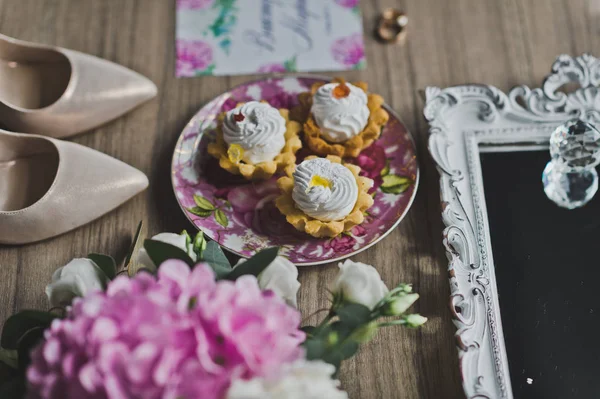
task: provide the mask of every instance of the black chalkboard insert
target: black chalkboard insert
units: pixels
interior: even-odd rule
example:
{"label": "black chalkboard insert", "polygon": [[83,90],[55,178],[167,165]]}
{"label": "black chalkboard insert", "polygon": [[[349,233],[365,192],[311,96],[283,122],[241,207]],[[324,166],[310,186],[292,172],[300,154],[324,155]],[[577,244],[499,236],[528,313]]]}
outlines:
{"label": "black chalkboard insert", "polygon": [[541,174],[550,157],[547,151],[481,153],[481,161],[501,313],[514,396],[518,399],[537,399],[600,398],[600,193],[585,206],[575,210],[566,210],[558,207],[545,196],[541,181]]}

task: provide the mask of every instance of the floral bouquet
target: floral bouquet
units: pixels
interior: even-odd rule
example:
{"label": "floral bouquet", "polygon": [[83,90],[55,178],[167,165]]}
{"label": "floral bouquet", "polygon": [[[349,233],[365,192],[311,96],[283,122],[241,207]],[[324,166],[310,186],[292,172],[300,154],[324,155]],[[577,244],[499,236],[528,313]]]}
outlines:
{"label": "floral bouquet", "polygon": [[110,256],[93,254],[84,259],[75,259],[55,272],[46,290],[52,309],[48,311],[26,310],[12,316],[5,322],[1,338],[0,359],[13,368],[12,378],[0,387],[0,398],[196,399],[347,398],[336,377],[340,363],[357,353],[360,344],[372,338],[378,328],[396,325],[415,327],[425,323],[426,317],[404,313],[418,298],[409,285],[401,284],[390,292],[373,266],[349,261],[340,264],[340,272],[332,286],[331,306],[323,320],[316,326],[301,326],[301,314],[296,308],[296,296],[300,286],[297,268],[285,258],[277,256],[278,248],[266,249],[232,267],[218,244],[206,241],[201,232],[193,239],[185,232],[181,234],[163,233],[144,241],[142,249],[138,246],[141,224],[123,269],[118,274],[115,261]]}

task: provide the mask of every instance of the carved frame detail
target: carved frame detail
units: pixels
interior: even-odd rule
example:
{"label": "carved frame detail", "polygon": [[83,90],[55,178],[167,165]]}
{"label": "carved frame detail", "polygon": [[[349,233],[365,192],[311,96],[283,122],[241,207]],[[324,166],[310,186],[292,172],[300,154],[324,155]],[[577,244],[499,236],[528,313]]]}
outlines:
{"label": "carved frame detail", "polygon": [[[510,151],[547,148],[550,134],[557,125],[573,118],[579,118],[592,123],[600,123],[600,59],[587,54],[576,57],[560,54],[540,88],[531,89],[526,86],[515,87],[507,94],[494,87],[485,85],[466,85],[447,88],[427,87],[424,114],[430,125],[429,149],[440,174],[442,217],[446,227],[443,233],[443,240],[449,261],[448,271],[451,289],[450,307],[457,331],[456,335],[463,386],[468,399],[513,399],[508,364],[501,323],[493,260],[479,155],[480,151]],[[570,92],[560,91],[566,84],[575,84],[579,88]]]}

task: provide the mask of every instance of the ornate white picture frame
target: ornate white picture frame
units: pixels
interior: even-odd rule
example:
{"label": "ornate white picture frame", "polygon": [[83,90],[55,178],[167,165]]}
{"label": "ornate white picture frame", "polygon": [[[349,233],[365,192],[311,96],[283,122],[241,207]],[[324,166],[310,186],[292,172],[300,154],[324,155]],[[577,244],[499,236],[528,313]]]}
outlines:
{"label": "ornate white picture frame", "polygon": [[[463,386],[468,399],[513,399],[507,356],[503,335],[489,228],[479,153],[485,151],[511,151],[547,148],[550,134],[556,126],[570,119],[577,118],[594,123],[600,122],[600,59],[585,54],[576,58],[566,55],[560,55],[552,66],[551,74],[546,77],[541,88],[531,89],[526,86],[518,86],[507,94],[494,87],[485,85],[465,85],[442,89],[435,87],[427,87],[424,114],[430,125],[429,149],[440,173],[442,215],[445,226],[443,239],[449,261],[448,270],[451,288],[451,310],[457,330],[456,336]],[[567,84],[575,84],[579,87],[569,92],[560,91]]]}

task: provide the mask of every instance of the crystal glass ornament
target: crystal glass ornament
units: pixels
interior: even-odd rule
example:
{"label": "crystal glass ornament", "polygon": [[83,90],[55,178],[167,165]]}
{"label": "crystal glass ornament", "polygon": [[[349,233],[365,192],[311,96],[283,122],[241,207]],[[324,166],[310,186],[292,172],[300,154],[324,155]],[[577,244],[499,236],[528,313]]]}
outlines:
{"label": "crystal glass ornament", "polygon": [[556,128],[550,139],[550,149],[551,159],[546,166],[543,172],[542,179],[546,195],[559,206],[569,209],[573,209],[583,206],[592,199],[598,188],[598,175],[595,168],[600,162],[600,132],[592,125],[581,120],[571,120]]}

